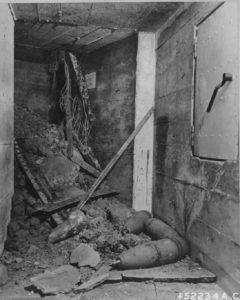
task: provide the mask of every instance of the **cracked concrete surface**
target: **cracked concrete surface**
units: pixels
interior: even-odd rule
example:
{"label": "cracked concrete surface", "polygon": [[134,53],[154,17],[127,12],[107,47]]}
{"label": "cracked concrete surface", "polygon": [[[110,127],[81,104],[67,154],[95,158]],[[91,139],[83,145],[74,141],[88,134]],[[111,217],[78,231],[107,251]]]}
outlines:
{"label": "cracked concrete surface", "polygon": [[186,293],[203,293],[205,296],[208,292],[211,296],[218,292],[220,298],[225,292],[216,284],[201,284],[179,283],[160,283],[154,282],[148,281],[150,282],[140,283],[134,282],[111,284],[105,284],[95,289],[84,294],[84,299],[83,296],[75,299],[94,300],[92,299],[107,300],[121,300],[125,299],[134,300],[177,300],[181,292],[183,294]]}

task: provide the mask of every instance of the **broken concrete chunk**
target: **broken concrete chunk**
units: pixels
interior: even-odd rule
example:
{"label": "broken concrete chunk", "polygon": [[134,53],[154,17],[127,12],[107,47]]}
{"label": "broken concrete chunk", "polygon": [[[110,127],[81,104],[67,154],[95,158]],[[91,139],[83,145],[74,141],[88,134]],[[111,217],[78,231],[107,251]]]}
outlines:
{"label": "broken concrete chunk", "polygon": [[50,243],[54,243],[65,239],[66,238],[74,235],[77,234],[87,226],[88,220],[84,213],[82,212],[77,208],[73,210],[72,210],[70,214],[69,213],[69,218],[64,222],[59,225],[53,230],[49,236],[49,241]]}
{"label": "broken concrete chunk", "polygon": [[94,288],[107,280],[109,276],[109,273],[105,273],[105,274],[100,275],[96,277],[92,278],[75,289],[76,292],[83,292],[88,291]]}
{"label": "broken concrete chunk", "polygon": [[4,265],[0,264],[0,286],[4,285],[8,280],[8,276],[7,269]]}
{"label": "broken concrete chunk", "polygon": [[27,230],[21,229],[17,232],[17,236],[20,238],[26,238],[29,234],[29,232]]}
{"label": "broken concrete chunk", "polygon": [[36,228],[40,226],[40,220],[37,218],[32,217],[30,220],[30,224],[34,227]]}
{"label": "broken concrete chunk", "polygon": [[45,293],[53,293],[55,294],[61,292],[67,292],[71,291],[80,280],[81,279],[81,275],[78,270],[70,265],[63,265],[55,270],[51,272],[52,271],[45,271],[45,272],[30,279],[31,283]]}
{"label": "broken concrete chunk", "polygon": [[49,157],[45,158],[40,166],[41,171],[43,172],[48,180],[48,181],[52,188],[56,188],[61,187],[64,185],[68,185],[74,183],[78,175],[79,167],[78,167],[72,162],[64,156],[60,156],[53,157]]}
{"label": "broken concrete chunk", "polygon": [[23,260],[23,258],[19,257],[18,257],[15,259],[16,263],[21,263]]}
{"label": "broken concrete chunk", "polygon": [[19,224],[15,221],[11,221],[8,226],[8,230],[10,235],[13,236],[18,232],[19,229],[20,231],[20,227]]}
{"label": "broken concrete chunk", "polygon": [[132,215],[134,211],[119,201],[115,198],[111,198],[113,199],[99,199],[94,202],[94,205],[99,207],[103,209],[107,212],[108,218],[111,222],[118,224],[123,226],[123,225],[128,218]]}
{"label": "broken concrete chunk", "polygon": [[89,266],[93,267],[97,266],[100,261],[100,257],[98,253],[91,247],[85,244],[80,244],[77,248],[72,251],[70,258],[70,262],[73,264],[78,264],[79,267],[85,266]]}
{"label": "broken concrete chunk", "polygon": [[32,244],[31,243],[27,252],[28,254],[32,254],[38,251],[40,249],[38,247]]}

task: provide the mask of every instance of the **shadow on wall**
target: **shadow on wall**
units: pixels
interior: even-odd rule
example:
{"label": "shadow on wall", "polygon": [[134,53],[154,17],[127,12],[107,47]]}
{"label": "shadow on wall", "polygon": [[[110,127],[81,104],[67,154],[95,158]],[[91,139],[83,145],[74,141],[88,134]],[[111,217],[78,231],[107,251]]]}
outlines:
{"label": "shadow on wall", "polygon": [[[165,162],[167,147],[167,141],[169,125],[169,117],[167,116],[162,116],[158,118],[157,117],[156,124],[156,171],[159,173],[164,173],[165,166]],[[161,180],[157,185],[157,189],[158,199],[163,199],[163,194],[164,180]]]}

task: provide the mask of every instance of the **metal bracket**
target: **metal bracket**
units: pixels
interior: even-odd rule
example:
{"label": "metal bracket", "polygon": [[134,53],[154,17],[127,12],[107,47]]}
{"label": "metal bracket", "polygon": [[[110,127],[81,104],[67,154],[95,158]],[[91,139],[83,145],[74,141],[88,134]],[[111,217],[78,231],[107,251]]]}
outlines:
{"label": "metal bracket", "polygon": [[214,102],[219,89],[224,86],[225,83],[227,82],[231,82],[233,79],[233,77],[231,73],[223,73],[222,81],[219,85],[218,84],[215,88],[212,95],[211,99],[209,103],[206,111],[209,112],[210,112]]}

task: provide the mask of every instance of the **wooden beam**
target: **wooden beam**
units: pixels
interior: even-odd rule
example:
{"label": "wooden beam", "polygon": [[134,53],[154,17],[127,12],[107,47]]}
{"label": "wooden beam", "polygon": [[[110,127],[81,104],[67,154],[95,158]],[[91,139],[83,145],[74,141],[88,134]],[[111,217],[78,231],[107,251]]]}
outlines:
{"label": "wooden beam", "polygon": [[[54,211],[56,211],[69,206],[76,204],[80,201],[85,197],[85,194],[79,194],[78,196],[72,197],[67,197],[65,198],[52,203],[49,203],[39,207],[37,207],[35,212],[34,213],[39,211],[42,212],[51,213]],[[91,196],[91,199],[94,199],[103,197],[107,197],[119,194],[119,192],[115,191],[100,191]]]}
{"label": "wooden beam", "polygon": [[75,156],[72,156],[70,160],[79,166],[92,175],[97,178],[99,175],[100,177],[100,171],[99,171],[90,165],[86,162],[80,159]]}
{"label": "wooden beam", "polygon": [[[16,140],[14,140],[14,148],[16,156],[17,159],[22,170],[23,171],[33,187],[38,196],[42,202],[42,203],[47,204],[49,203],[48,199],[44,193],[42,191],[37,181],[34,177],[32,173],[27,164],[27,163],[22,154],[19,146]],[[62,218],[57,214],[53,214],[52,216],[55,222],[58,224],[62,223]]]}

